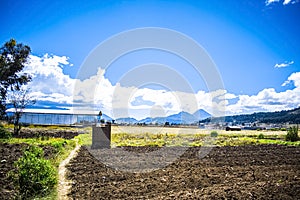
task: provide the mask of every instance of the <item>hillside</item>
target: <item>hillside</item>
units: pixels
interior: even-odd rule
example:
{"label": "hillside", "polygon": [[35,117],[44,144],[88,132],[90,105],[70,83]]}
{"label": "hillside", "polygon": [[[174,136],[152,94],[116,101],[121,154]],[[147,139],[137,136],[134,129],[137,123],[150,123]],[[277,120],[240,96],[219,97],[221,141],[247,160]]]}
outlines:
{"label": "hillside", "polygon": [[196,111],[193,115],[196,119],[201,120],[208,118],[212,116],[211,114],[202,109],[200,109]]}
{"label": "hillside", "polygon": [[290,110],[286,110],[274,112],[262,112],[250,114],[247,114],[239,115],[222,117],[214,118],[208,118],[204,120],[200,121],[202,122],[219,121],[231,122],[244,123],[251,123],[255,122],[266,123],[286,123],[299,124],[300,122],[300,107],[295,109]]}
{"label": "hillside", "polygon": [[126,118],[120,118],[116,119],[116,121],[115,122],[119,124],[133,124],[138,122],[139,121],[134,118],[128,118],[130,117]]}

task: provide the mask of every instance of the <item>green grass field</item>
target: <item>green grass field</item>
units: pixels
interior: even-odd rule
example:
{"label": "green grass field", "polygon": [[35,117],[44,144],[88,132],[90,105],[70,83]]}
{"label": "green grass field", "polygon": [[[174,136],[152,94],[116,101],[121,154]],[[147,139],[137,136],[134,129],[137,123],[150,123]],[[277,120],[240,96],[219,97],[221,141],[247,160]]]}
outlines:
{"label": "green grass field", "polygon": [[[248,130],[236,131],[214,130],[207,130],[192,128],[146,127],[112,126],[112,147],[121,146],[195,146],[208,146],[212,145],[223,146],[231,146],[257,144],[272,144],[291,145],[300,146],[300,141],[294,142],[289,142],[285,141],[286,131],[256,131]],[[82,134],[77,136],[83,145],[92,145],[92,134],[90,129],[89,134]],[[211,136],[211,132],[216,132],[215,138]]]}

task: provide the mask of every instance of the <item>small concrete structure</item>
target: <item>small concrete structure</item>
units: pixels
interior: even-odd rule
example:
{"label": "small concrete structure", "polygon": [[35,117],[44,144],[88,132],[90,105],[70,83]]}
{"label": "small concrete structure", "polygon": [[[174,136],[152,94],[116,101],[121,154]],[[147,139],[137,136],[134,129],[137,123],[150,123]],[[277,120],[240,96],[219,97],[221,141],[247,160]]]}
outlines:
{"label": "small concrete structure", "polygon": [[226,129],[226,131],[241,131],[241,127],[237,126],[227,126]]}
{"label": "small concrete structure", "polygon": [[108,148],[108,150],[111,146],[111,124],[109,123],[105,124],[101,124],[93,125],[92,128],[92,144],[91,148],[94,149],[99,149]]}

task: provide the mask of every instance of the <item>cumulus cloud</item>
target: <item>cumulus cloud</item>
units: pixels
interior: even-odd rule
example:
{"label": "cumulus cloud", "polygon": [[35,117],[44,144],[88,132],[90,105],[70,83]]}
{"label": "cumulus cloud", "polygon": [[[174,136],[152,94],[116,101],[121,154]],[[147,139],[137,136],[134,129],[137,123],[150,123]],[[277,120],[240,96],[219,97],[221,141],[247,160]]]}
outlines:
{"label": "cumulus cloud", "polygon": [[46,54],[41,57],[30,55],[28,64],[25,66],[24,71],[29,74],[31,74],[33,79],[28,86],[37,99],[44,100],[52,100],[58,103],[72,103],[72,91],[75,81],[75,80],[70,78],[70,76],[63,74],[63,66],[69,65],[68,58],[64,56],[50,56]]}
{"label": "cumulus cloud", "polygon": [[289,62],[285,61],[284,63],[276,63],[274,67],[275,68],[284,68],[289,66],[295,63],[293,62],[295,61],[291,61]]}
{"label": "cumulus cloud", "polygon": [[237,95],[222,89],[214,91],[198,91],[194,93],[181,92],[177,91],[158,90],[147,88],[126,87],[119,84],[113,85],[108,78],[105,77],[105,70],[99,68],[96,74],[86,79],[82,80],[72,78],[68,75],[64,74],[63,67],[72,65],[68,61],[68,57],[49,55],[47,54],[41,57],[31,55],[28,63],[25,68],[25,72],[32,74],[33,79],[29,86],[33,96],[39,101],[60,105],[64,105],[68,104],[73,105],[75,109],[96,110],[101,109],[105,113],[115,118],[128,116],[135,117],[139,119],[149,116],[154,113],[159,113],[165,115],[175,114],[181,111],[186,111],[192,113],[201,108],[216,116],[233,114],[250,113],[261,111],[274,111],[294,108],[300,106],[300,72],[296,72],[290,75],[282,85],[293,84],[296,88],[277,93],[274,88],[267,88],[259,92],[255,95]]}
{"label": "cumulus cloud", "polygon": [[287,78],[289,79],[285,81],[282,85],[283,86],[285,86],[290,83],[293,83],[296,88],[300,89],[300,72],[296,72],[292,74]]}
{"label": "cumulus cloud", "polygon": [[287,81],[282,85],[285,85],[289,83],[293,83],[295,87],[294,89],[281,92],[276,92],[275,88],[267,88],[259,92],[258,94],[250,96],[248,95],[239,95],[239,99],[237,103],[231,105],[227,105],[226,108],[229,112],[233,114],[244,113],[251,113],[259,111],[277,111],[290,109],[295,108],[300,106],[300,72],[295,72],[289,76]]}

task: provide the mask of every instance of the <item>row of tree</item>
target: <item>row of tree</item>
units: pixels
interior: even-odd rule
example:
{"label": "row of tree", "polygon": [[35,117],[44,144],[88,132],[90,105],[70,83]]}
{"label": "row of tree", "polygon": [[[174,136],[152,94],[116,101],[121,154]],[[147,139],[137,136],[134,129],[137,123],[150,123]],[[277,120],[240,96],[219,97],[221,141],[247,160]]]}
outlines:
{"label": "row of tree", "polygon": [[[27,86],[32,79],[31,75],[23,72],[24,68],[28,60],[31,51],[30,47],[21,43],[17,43],[15,39],[11,39],[11,40],[5,43],[0,49],[0,94],[1,92],[0,100],[0,120],[9,120],[13,122],[14,126],[14,134],[18,134],[21,128],[19,121],[23,112],[24,108],[30,104],[34,104],[35,100],[31,98],[29,94],[29,90]],[[7,117],[6,110],[9,108],[14,108],[14,113],[12,117]]]}

